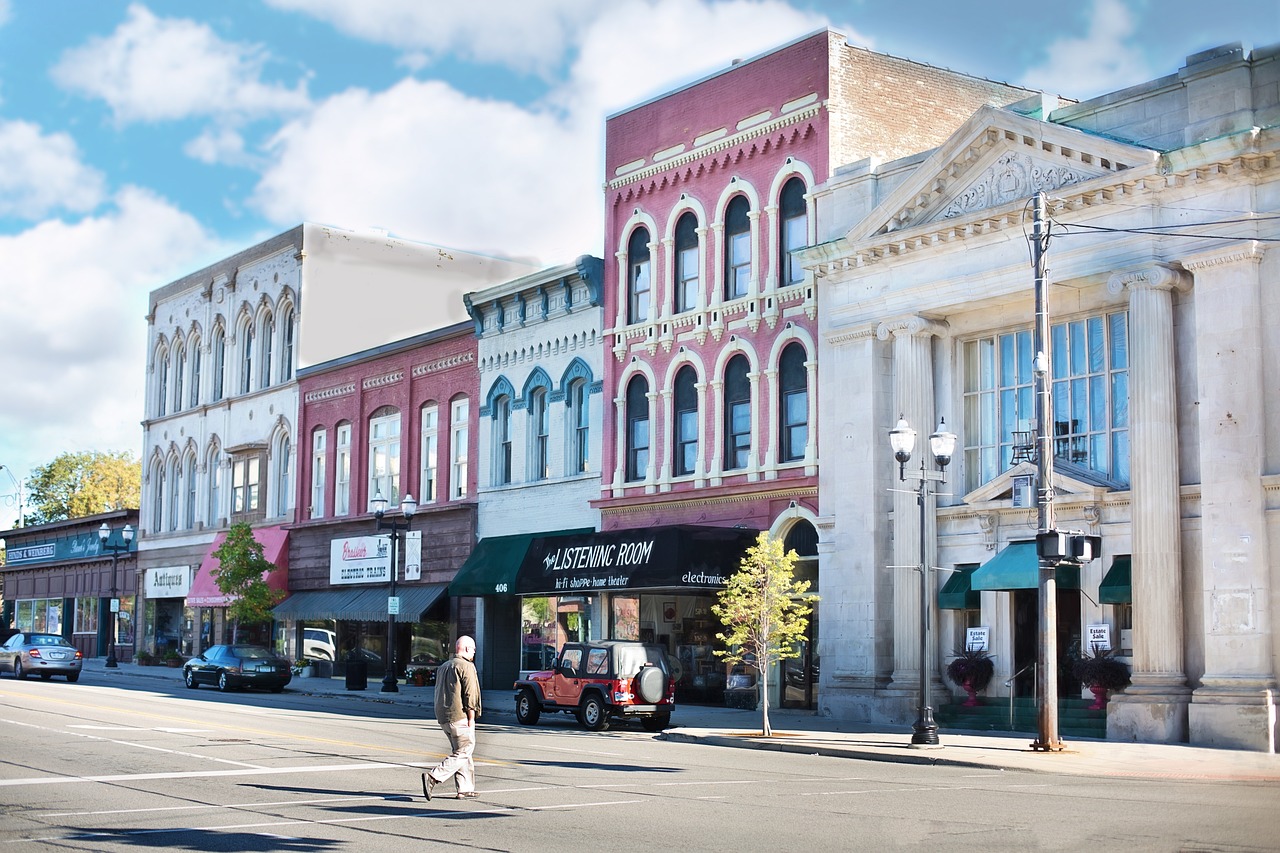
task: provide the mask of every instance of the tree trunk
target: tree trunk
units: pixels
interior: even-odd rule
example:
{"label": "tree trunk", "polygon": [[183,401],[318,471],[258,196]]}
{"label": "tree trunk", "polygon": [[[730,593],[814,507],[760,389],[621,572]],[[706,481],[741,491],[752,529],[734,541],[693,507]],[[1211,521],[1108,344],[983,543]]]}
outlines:
{"label": "tree trunk", "polygon": [[768,697],[769,695],[767,674],[768,670],[768,666],[757,667],[760,674],[760,703],[762,711],[762,733],[764,737],[772,737],[772,731],[769,719],[768,708]]}

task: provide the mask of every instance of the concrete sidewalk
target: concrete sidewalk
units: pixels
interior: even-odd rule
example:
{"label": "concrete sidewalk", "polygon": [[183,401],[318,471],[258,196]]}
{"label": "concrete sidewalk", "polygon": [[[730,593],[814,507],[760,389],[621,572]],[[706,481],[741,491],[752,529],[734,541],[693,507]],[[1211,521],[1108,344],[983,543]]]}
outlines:
{"label": "concrete sidewalk", "polygon": [[[910,726],[893,729],[840,722],[810,712],[770,709],[773,738],[761,738],[761,712],[719,707],[680,705],[673,715],[672,728],[657,737],[670,741],[915,764],[960,766],[1001,771],[1029,771],[1118,778],[1156,778],[1267,784],[1280,784],[1280,755],[1175,745],[1128,743],[1086,739],[1068,739],[1065,752],[1044,754],[1031,749],[1032,732],[992,733],[940,731],[941,748],[918,749],[910,747]],[[353,703],[372,702],[422,708],[424,716],[430,716],[434,698],[433,688],[400,684],[398,693],[382,693],[380,680],[370,679],[364,691],[347,691],[344,678],[295,678],[287,689],[292,693],[348,697]],[[85,660],[83,684],[144,684],[149,680],[166,680],[174,686],[181,684],[181,669],[121,663],[117,669],[105,669],[103,658]],[[483,692],[483,723],[514,725],[514,692],[502,690]]]}

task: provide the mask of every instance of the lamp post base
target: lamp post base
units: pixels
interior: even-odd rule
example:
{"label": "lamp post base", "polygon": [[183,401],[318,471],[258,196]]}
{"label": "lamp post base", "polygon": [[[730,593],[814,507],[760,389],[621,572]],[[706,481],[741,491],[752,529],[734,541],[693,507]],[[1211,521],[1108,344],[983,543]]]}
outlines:
{"label": "lamp post base", "polygon": [[913,725],[913,734],[911,740],[911,747],[936,747],[941,745],[938,736],[938,727],[933,718],[933,710],[930,706],[926,706],[920,710],[920,716]]}
{"label": "lamp post base", "polygon": [[117,659],[113,653],[107,657],[104,666],[107,668],[118,668],[118,663]]}
{"label": "lamp post base", "polygon": [[392,672],[388,672],[383,678],[382,683],[381,692],[386,693],[399,693],[398,680]]}

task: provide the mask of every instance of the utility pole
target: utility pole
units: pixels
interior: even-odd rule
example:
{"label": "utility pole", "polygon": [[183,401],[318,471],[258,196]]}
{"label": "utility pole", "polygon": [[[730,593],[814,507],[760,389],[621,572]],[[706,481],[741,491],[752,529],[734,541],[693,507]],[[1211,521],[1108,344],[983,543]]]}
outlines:
{"label": "utility pole", "polygon": [[[1048,242],[1045,193],[1036,193],[1034,204],[1033,253],[1035,301],[1034,352],[1034,391],[1036,403],[1036,431],[1038,490],[1038,544],[1044,535],[1055,530],[1053,499],[1053,452],[1049,427],[1052,417],[1051,392],[1051,362],[1048,302],[1046,289],[1045,256]],[[1038,545],[1039,647],[1036,686],[1038,739],[1030,745],[1037,751],[1060,751],[1066,747],[1058,735],[1057,609],[1056,571],[1060,561],[1058,557],[1048,555]]]}

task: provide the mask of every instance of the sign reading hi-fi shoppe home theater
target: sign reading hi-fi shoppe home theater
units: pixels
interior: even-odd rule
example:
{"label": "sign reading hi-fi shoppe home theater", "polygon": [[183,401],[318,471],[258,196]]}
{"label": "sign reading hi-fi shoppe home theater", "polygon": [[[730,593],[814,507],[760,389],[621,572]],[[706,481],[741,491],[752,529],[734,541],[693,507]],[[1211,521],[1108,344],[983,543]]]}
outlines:
{"label": "sign reading hi-fi shoppe home theater", "polygon": [[538,538],[531,541],[519,571],[516,591],[520,594],[557,594],[617,590],[691,588],[698,589],[721,588],[738,568],[744,552],[756,540],[756,531],[734,528],[720,528],[676,526]]}

